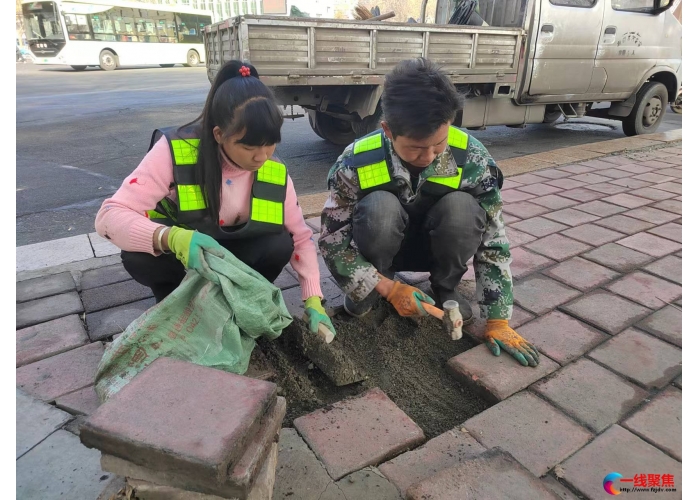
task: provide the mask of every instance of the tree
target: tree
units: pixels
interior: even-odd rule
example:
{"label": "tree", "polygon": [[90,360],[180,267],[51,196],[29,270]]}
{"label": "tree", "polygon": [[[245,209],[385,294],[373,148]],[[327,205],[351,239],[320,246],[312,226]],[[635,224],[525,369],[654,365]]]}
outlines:
{"label": "tree", "polygon": [[299,8],[294,5],[292,5],[290,11],[290,16],[293,17],[310,17],[308,13],[302,12]]}

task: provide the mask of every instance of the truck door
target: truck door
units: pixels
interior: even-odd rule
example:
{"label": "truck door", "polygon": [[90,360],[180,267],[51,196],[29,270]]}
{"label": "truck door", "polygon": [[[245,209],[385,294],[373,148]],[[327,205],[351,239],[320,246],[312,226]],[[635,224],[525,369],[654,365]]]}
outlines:
{"label": "truck door", "polygon": [[664,14],[652,14],[654,0],[605,0],[604,20],[596,58],[596,67],[605,70],[604,88],[597,90],[606,93],[630,93],[635,91],[646,72],[657,64],[659,59],[666,59],[662,45],[664,41]]}
{"label": "truck door", "polygon": [[529,95],[551,95],[584,94],[588,91],[594,68],[595,58],[603,20],[604,0],[540,0],[540,9],[539,24],[537,32],[532,35],[537,37],[535,54],[532,69],[532,74],[529,90]]}

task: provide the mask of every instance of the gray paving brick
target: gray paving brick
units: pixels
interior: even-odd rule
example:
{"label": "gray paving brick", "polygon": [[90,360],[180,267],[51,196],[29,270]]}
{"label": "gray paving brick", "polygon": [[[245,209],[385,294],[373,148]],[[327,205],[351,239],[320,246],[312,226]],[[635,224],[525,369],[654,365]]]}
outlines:
{"label": "gray paving brick", "polygon": [[320,231],[321,225],[321,218],[322,217],[319,216],[311,218],[305,220],[306,224],[312,229],[312,231],[316,233]]}
{"label": "gray paving brick", "polygon": [[600,217],[577,210],[573,208],[569,208],[543,214],[543,217],[571,226],[575,226],[594,221],[600,218]]}
{"label": "gray paving brick", "polygon": [[588,245],[559,234],[553,234],[524,245],[528,249],[558,261],[562,261],[572,257],[578,254],[593,249]]}
{"label": "gray paving brick", "polygon": [[682,259],[674,255],[667,256],[644,267],[644,270],[659,277],[672,281],[675,283],[682,284]]}
{"label": "gray paving brick", "polygon": [[583,258],[593,261],[604,266],[620,272],[628,272],[651,261],[653,257],[648,255],[615,243],[609,243],[582,255]]}
{"label": "gray paving brick", "polygon": [[65,352],[88,343],[89,341],[85,328],[78,315],[71,315],[16,331],[16,367],[18,367]]}
{"label": "gray paving brick", "polygon": [[615,293],[647,307],[651,309],[660,309],[665,305],[681,297],[682,292],[682,288],[675,284],[652,275],[640,271],[631,273],[616,281],[604,287]]}
{"label": "gray paving brick", "polygon": [[625,215],[644,221],[652,223],[656,225],[670,222],[678,218],[678,215],[664,210],[660,210],[656,208],[645,206],[625,212]]}
{"label": "gray paving brick", "polygon": [[147,299],[88,314],[86,316],[86,322],[88,327],[88,331],[91,341],[103,340],[116,334],[122,333],[128,326],[132,322],[144,313],[148,309],[156,304],[155,299],[152,297]]}
{"label": "gray paving brick", "polygon": [[631,209],[640,207],[646,205],[651,204],[653,201],[649,199],[638,196],[634,196],[628,193],[620,193],[609,197],[603,198],[603,201],[613,204],[618,205],[624,208]]}
{"label": "gray paving brick", "polygon": [[577,206],[576,209],[582,211],[601,217],[607,217],[625,211],[625,208],[599,200],[595,200]]}
{"label": "gray paving brick", "polygon": [[682,243],[682,225],[675,223],[669,223],[648,230],[649,233],[669,239],[678,243]]}
{"label": "gray paving brick", "polygon": [[80,273],[79,281],[80,287],[83,290],[104,286],[125,281],[131,280],[132,278],[121,263],[117,264],[90,270]]}
{"label": "gray paving brick", "polygon": [[514,300],[516,304],[538,315],[542,314],[576,297],[582,293],[579,291],[566,286],[556,281],[540,275],[533,275],[522,280],[516,283],[514,287]]}
{"label": "gray paving brick", "polygon": [[670,200],[665,200],[652,205],[653,208],[655,208],[674,213],[680,215],[682,214],[682,201],[675,199]]}
{"label": "gray paving brick", "polygon": [[552,186],[546,185],[548,184],[535,183],[520,188],[520,192],[521,191],[535,195],[540,196],[550,195],[558,192],[563,189]]}
{"label": "gray paving brick", "polygon": [[675,252],[682,249],[682,244],[644,232],[641,232],[620,240],[617,242],[618,244],[632,249],[658,258]]}
{"label": "gray paving brick", "polygon": [[114,284],[95,288],[83,291],[82,296],[83,303],[85,304],[85,311],[89,313],[111,308],[121,305],[142,300],[153,296],[151,289],[140,284],[134,280],[130,280]]}
{"label": "gray paving brick", "polygon": [[18,459],[71,419],[71,415],[32,397],[19,389],[16,389],[16,458]]}
{"label": "gray paving brick", "polygon": [[545,196],[533,198],[531,202],[536,204],[541,205],[553,210],[557,210],[570,207],[575,205],[578,203],[577,201],[562,197],[555,194]]}
{"label": "gray paving brick", "polygon": [[578,500],[582,498],[575,494],[563,484],[556,479],[552,474],[545,475],[541,480],[550,491],[554,493],[558,500]]}
{"label": "gray paving brick", "polygon": [[591,223],[592,224],[585,224],[568,229],[562,232],[561,234],[579,241],[595,246],[599,246],[625,237],[625,234],[620,233],[607,228],[596,225]]}
{"label": "gray paving brick", "polygon": [[59,294],[72,291],[76,289],[75,283],[71,274],[66,272],[49,276],[22,281],[16,284],[16,302],[19,303]]}
{"label": "gray paving brick", "polygon": [[545,213],[550,210],[546,208],[526,201],[522,201],[515,203],[507,203],[503,205],[503,211],[514,215],[521,218],[531,218]]}
{"label": "gray paving brick", "polygon": [[506,235],[510,244],[511,249],[525,244],[533,241],[537,239],[535,236],[517,230],[510,226],[506,231]]}
{"label": "gray paving brick", "polygon": [[617,179],[611,182],[611,184],[631,189],[638,189],[654,185],[650,182],[642,181],[637,179],[627,178],[620,178],[622,179]]}
{"label": "gray paving brick", "polygon": [[656,170],[654,168],[648,167],[643,166],[637,163],[631,163],[626,165],[622,165],[618,168],[636,175],[638,175]]}
{"label": "gray paving brick", "polygon": [[522,248],[518,247],[511,250],[512,262],[510,267],[513,278],[518,279],[544,268],[548,267],[556,262],[543,256],[525,250]]}
{"label": "gray paving brick", "polygon": [[17,329],[23,328],[45,322],[72,314],[83,312],[83,305],[77,292],[73,291],[65,293],[21,303],[16,305],[16,325]]}
{"label": "gray paving brick", "polygon": [[633,234],[654,227],[654,223],[647,222],[624,215],[616,215],[595,221],[596,225],[604,227],[627,234]]}
{"label": "gray paving brick", "polygon": [[668,305],[650,316],[644,319],[635,325],[636,327],[677,346],[682,348],[682,313],[679,307],[672,305]]}
{"label": "gray paving brick", "polygon": [[632,195],[647,198],[651,200],[658,201],[669,199],[674,197],[676,195],[674,193],[670,193],[666,191],[661,190],[650,187],[646,187],[632,191],[628,194]]}
{"label": "gray paving brick", "polygon": [[594,200],[601,198],[605,196],[605,194],[581,187],[578,187],[559,193],[559,196],[561,196],[575,200],[581,202],[586,202]]}
{"label": "gray paving brick", "polygon": [[586,187],[589,189],[598,192],[605,195],[613,195],[621,193],[628,191],[627,187],[616,185],[609,182],[597,184],[591,184]]}
{"label": "gray paving brick", "polygon": [[514,203],[531,199],[531,198],[535,198],[535,195],[530,193],[524,192],[519,189],[509,189],[501,192],[501,197],[504,203]]}
{"label": "gray paving brick", "polygon": [[519,221],[509,226],[537,237],[542,237],[569,228],[566,225],[540,217],[535,217],[528,219]]}
{"label": "gray paving brick", "polygon": [[647,173],[638,175],[633,177],[634,178],[658,184],[676,180],[673,177],[660,175],[656,173],[652,172]]}
{"label": "gray paving brick", "polygon": [[562,310],[610,334],[616,334],[650,314],[651,310],[606,291],[596,290],[562,306]]}
{"label": "gray paving brick", "polygon": [[645,406],[621,424],[626,428],[665,451],[678,460],[682,460],[682,398],[681,391],[673,387],[668,387]]}
{"label": "gray paving brick", "polygon": [[575,257],[543,271],[543,274],[552,277],[569,286],[585,292],[597,287],[607,282],[620,276],[619,273],[579,257]]}

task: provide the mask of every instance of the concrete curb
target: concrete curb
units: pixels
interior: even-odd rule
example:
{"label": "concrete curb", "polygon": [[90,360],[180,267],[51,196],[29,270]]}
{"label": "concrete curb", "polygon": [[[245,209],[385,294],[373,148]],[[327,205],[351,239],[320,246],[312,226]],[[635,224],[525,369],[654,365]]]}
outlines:
{"label": "concrete curb", "polygon": [[[18,247],[16,249],[16,282],[67,271],[78,272],[114,264],[120,262],[120,249],[95,233],[90,233]],[[669,145],[682,139],[682,128],[661,133],[617,139],[558,149],[499,161],[499,166],[506,177],[572,163],[580,162],[617,153],[624,153],[646,148]],[[320,215],[328,194],[324,192],[300,196],[298,200],[305,218],[311,218]]]}

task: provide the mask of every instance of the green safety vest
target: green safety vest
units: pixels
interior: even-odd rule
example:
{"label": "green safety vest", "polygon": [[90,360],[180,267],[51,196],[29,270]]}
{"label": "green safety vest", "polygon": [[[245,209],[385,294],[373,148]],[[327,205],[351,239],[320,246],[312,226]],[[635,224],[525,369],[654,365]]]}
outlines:
{"label": "green safety vest", "polygon": [[158,203],[154,210],[149,210],[146,214],[150,219],[169,226],[176,225],[195,229],[216,239],[234,239],[254,237],[269,234],[280,233],[284,226],[284,208],[287,186],[287,170],[285,165],[277,161],[269,160],[257,171],[252,185],[250,207],[250,219],[245,225],[234,227],[223,227],[216,221],[212,221],[207,210],[207,203],[200,186],[196,183],[195,168],[198,159],[199,135],[196,125],[183,128],[171,127],[157,129],[153,133],[149,151],[161,136],[165,136],[169,144],[173,161],[174,181],[178,196],[177,203],[166,197]]}

